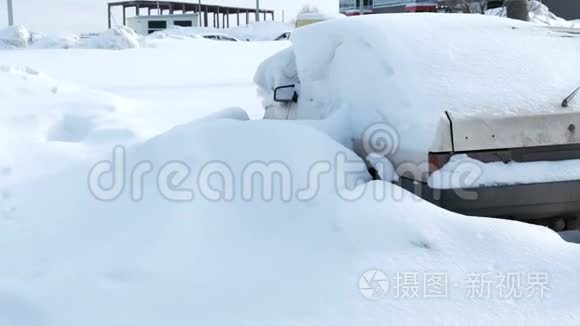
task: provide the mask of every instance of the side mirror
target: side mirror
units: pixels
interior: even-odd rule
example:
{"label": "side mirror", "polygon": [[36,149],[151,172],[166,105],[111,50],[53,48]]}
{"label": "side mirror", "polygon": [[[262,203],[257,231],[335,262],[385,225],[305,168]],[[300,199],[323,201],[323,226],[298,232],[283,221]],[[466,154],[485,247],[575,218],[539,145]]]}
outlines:
{"label": "side mirror", "polygon": [[285,85],[287,86],[282,86],[275,88],[274,93],[274,101],[282,103],[286,103],[297,102],[298,98],[298,95],[295,90],[295,85]]}

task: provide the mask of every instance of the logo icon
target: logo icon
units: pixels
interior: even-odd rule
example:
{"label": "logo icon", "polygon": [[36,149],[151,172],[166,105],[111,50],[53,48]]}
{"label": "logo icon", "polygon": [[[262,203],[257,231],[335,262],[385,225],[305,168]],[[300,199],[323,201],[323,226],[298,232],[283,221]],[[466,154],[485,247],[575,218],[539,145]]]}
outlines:
{"label": "logo icon", "polygon": [[394,154],[398,151],[400,143],[399,135],[396,129],[384,122],[379,122],[371,125],[364,130],[362,137],[362,142],[364,150],[368,153],[376,153],[382,156],[389,156]]}
{"label": "logo icon", "polygon": [[362,275],[359,280],[359,289],[362,295],[368,299],[373,300],[378,300],[382,298],[387,294],[389,287],[389,282],[386,274],[379,270],[369,270]]}

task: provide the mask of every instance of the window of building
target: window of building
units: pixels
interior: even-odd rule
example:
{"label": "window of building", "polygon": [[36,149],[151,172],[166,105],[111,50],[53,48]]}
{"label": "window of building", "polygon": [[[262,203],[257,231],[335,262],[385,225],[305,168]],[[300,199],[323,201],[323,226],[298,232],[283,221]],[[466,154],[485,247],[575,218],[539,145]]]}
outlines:
{"label": "window of building", "polygon": [[176,26],[187,27],[191,27],[193,26],[193,22],[190,20],[180,20],[178,21],[174,21],[174,25]]}
{"label": "window of building", "polygon": [[149,21],[148,24],[148,28],[151,29],[163,29],[167,28],[167,22],[165,21]]}

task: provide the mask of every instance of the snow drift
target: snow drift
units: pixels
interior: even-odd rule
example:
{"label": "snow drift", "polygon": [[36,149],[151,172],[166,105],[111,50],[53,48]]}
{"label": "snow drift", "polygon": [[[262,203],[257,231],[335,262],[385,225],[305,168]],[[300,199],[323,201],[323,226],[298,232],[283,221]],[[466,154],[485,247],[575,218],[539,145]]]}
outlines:
{"label": "snow drift", "polygon": [[21,26],[12,26],[4,29],[0,29],[0,49],[13,48],[25,47],[28,45],[31,36],[29,31],[25,27]]}
{"label": "snow drift", "polygon": [[113,28],[100,33],[84,35],[82,37],[73,33],[40,33],[30,32],[27,28],[20,26],[15,27],[11,27],[0,30],[0,49],[5,48],[25,48],[48,49],[66,49],[73,48],[96,49],[111,49],[116,50],[132,48],[137,48],[141,46],[141,37],[136,34],[132,29],[122,26]]}
{"label": "snow drift", "polygon": [[[240,113],[230,112],[180,127],[125,152],[128,169],[140,162],[151,162],[156,172],[143,178],[142,200],[134,201],[127,191],[112,202],[100,202],[89,193],[86,181],[90,166],[83,166],[27,186],[3,188],[12,200],[0,219],[0,303],[0,323],[20,325],[157,325],[169,322],[173,325],[209,324],[216,325],[374,325],[378,323],[467,325],[476,320],[482,324],[577,325],[580,320],[579,299],[580,285],[575,282],[580,254],[579,246],[568,244],[546,229],[519,223],[458,216],[406,195],[398,199],[399,189],[389,183],[373,182],[350,189],[362,194],[356,201],[341,199],[333,173],[321,175],[319,192],[308,200],[262,200],[259,186],[250,200],[243,200],[238,190],[244,169],[251,162],[282,162],[290,168],[296,190],[307,185],[307,176],[314,162],[333,162],[340,152],[359,168],[349,168],[349,176],[358,181],[369,181],[364,163],[348,150],[314,129],[287,122],[230,120]],[[225,162],[233,174],[235,183],[222,183],[219,178],[209,182],[216,189],[235,188],[233,201],[210,200],[196,191],[192,200],[176,202],[160,196],[156,170],[169,162],[183,162],[192,169],[188,177],[176,185],[182,189],[198,189],[197,175],[208,162]],[[469,272],[493,275],[509,271],[542,272],[549,274],[549,293],[542,299],[535,297],[508,300],[495,296],[485,299],[470,298],[467,292]],[[449,278],[449,297],[438,299],[396,297],[395,276],[402,272],[417,273],[444,272]],[[391,277],[392,286],[384,300],[372,301],[360,294],[359,280],[363,272],[379,268]],[[333,164],[332,169],[340,175],[348,171]]]}
{"label": "snow drift", "polygon": [[[117,51],[86,49],[40,49],[33,46],[26,49],[0,51],[0,168],[9,167],[12,171],[10,177],[0,179],[0,184],[28,182],[37,177],[53,174],[78,162],[92,157],[108,146],[107,151],[114,145],[131,143],[152,137],[173,128],[177,124],[199,118],[226,107],[244,107],[253,119],[262,117],[263,113],[252,77],[260,62],[274,53],[288,46],[288,42],[245,42],[185,41],[166,39],[155,43],[155,47]],[[238,65],[223,65],[232,60],[232,53],[238,59]],[[159,62],[164,57],[164,64],[151,65],[151,62]],[[207,63],[201,65],[192,56]]]}
{"label": "snow drift", "polygon": [[95,36],[87,38],[84,42],[81,42],[80,47],[86,48],[109,49],[121,49],[136,48],[140,47],[140,37],[131,29],[123,26],[119,26],[98,34]]}
{"label": "snow drift", "polygon": [[[514,222],[459,216],[425,203],[389,183],[371,181],[362,160],[351,151],[305,123],[248,120],[248,114],[234,108],[179,127],[143,142],[138,132],[161,130],[212,110],[227,98],[240,103],[247,90],[253,91],[249,76],[263,56],[286,47],[282,42],[249,43],[203,42],[166,42],[159,47],[126,51],[7,51],[1,53],[0,92],[0,240],[0,324],[33,326],[172,325],[434,325],[578,325],[580,321],[579,246],[563,242],[556,234],[544,228]],[[125,145],[125,189],[117,199],[107,202],[96,199],[88,186],[89,172],[97,163],[110,161],[114,145]],[[272,163],[289,168],[293,190],[314,189],[307,197],[284,200],[281,182],[273,179],[273,200],[262,199],[260,182],[243,198],[243,175],[249,165]],[[414,294],[413,275],[421,279],[431,273],[447,275],[448,295],[442,298],[418,297],[402,297],[396,273],[408,273],[406,284]],[[548,276],[545,297],[501,297],[499,290],[507,288],[500,277],[510,272],[522,273],[519,290],[525,291],[531,282],[526,276],[540,273]],[[178,175],[167,175],[169,190],[194,189],[194,197],[181,202],[162,196],[157,176],[165,165],[180,162],[189,167],[189,175],[181,184]],[[391,283],[385,297],[373,302],[361,293],[361,276],[377,268],[387,274]],[[470,297],[470,275],[485,275],[491,279],[490,297]],[[330,134],[346,133],[340,121],[351,122],[350,112],[340,117],[310,123]],[[155,169],[146,175],[141,187],[129,185],[131,168],[149,162]],[[199,175],[210,162],[222,169],[200,188]],[[231,189],[227,202],[206,196],[216,189]],[[203,53],[208,64],[202,67],[189,58],[191,54]],[[155,107],[139,106],[118,94],[134,96]],[[245,59],[235,69],[223,64],[233,57]],[[297,69],[288,66],[287,75],[278,80],[292,80]],[[146,65],[161,57],[167,59],[168,65]],[[318,169],[321,179],[309,178],[315,166],[331,169]],[[336,165],[338,155],[343,155],[348,164]],[[219,180],[230,171],[234,178]],[[21,171],[35,178],[19,178]],[[110,186],[111,173],[102,180]],[[70,164],[87,158],[91,163]],[[62,79],[95,89],[72,85]],[[142,194],[141,201],[130,197]]]}
{"label": "snow drift", "polygon": [[12,171],[10,177],[3,177],[0,184],[5,185],[15,183],[28,182],[37,177],[55,173],[78,161],[98,155],[99,147],[114,143],[122,144],[134,142],[139,137],[138,133],[130,124],[125,116],[131,110],[133,103],[127,99],[104,92],[91,90],[54,79],[30,67],[0,66],[0,77],[2,109],[0,113],[0,166],[9,167]]}
{"label": "snow drift", "polygon": [[73,33],[46,33],[30,32],[26,27],[20,26],[0,29],[0,49],[13,48],[60,49],[80,48],[85,49],[110,49],[117,50],[135,48],[149,45],[160,39],[186,39],[198,36],[205,33],[212,33],[227,34],[244,41],[272,41],[277,37],[284,33],[293,31],[294,27],[288,24],[270,21],[266,21],[224,29],[191,27],[187,28],[181,27],[174,27],[145,36],[138,35],[130,28],[123,26],[118,26],[99,33],[78,35]]}

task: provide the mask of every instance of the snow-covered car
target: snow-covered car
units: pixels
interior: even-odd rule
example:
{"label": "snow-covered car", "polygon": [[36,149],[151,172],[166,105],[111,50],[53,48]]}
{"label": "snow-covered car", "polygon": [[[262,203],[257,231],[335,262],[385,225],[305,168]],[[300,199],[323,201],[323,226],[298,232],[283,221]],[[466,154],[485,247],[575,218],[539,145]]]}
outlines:
{"label": "snow-covered car", "polygon": [[[558,230],[578,228],[580,213],[580,75],[580,36],[574,33],[502,18],[477,15],[412,14],[391,14],[335,20],[297,29],[292,38],[293,46],[264,61],[254,77],[264,101],[266,119],[326,120],[325,126],[335,124],[327,132],[365,158],[379,154],[394,166],[395,176],[378,175],[394,180],[404,188],[447,209],[465,214],[522,220],[550,226]],[[377,140],[372,138],[381,130],[385,137]],[[368,159],[369,167],[377,169],[375,160]]]}
{"label": "snow-covered car", "polygon": [[226,34],[220,33],[201,33],[197,35],[200,39],[201,38],[218,41],[222,41],[239,42],[240,40],[232,36]]}

